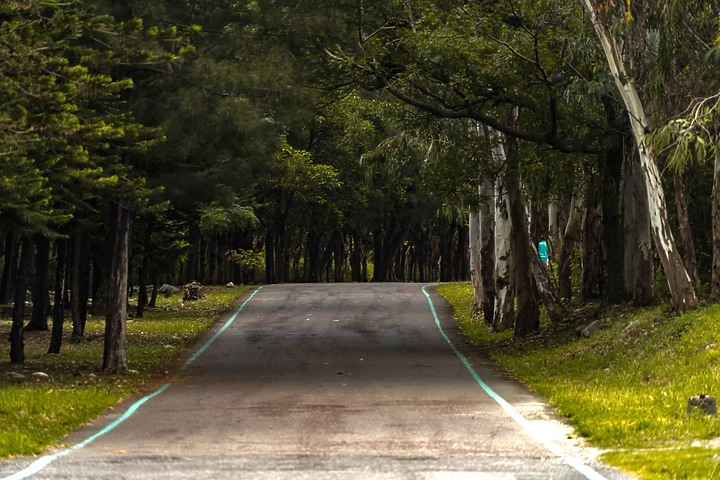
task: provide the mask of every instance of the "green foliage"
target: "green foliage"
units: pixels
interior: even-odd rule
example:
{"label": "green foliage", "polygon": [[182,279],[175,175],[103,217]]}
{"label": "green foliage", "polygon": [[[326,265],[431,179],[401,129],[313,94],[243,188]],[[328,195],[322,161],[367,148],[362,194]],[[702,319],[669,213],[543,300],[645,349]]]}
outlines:
{"label": "green foliage", "polygon": [[256,268],[258,269],[264,267],[265,257],[264,252],[256,252],[252,250],[247,250],[239,249],[237,250],[232,250],[227,252],[226,255],[232,263],[234,263],[241,267],[245,272],[249,272]]}
{"label": "green foliage", "polygon": [[230,231],[251,228],[257,225],[258,220],[254,213],[252,208],[235,204],[232,207],[226,208],[219,206],[212,206],[201,210],[199,226],[202,234],[208,236],[216,235],[222,233],[226,233]]}

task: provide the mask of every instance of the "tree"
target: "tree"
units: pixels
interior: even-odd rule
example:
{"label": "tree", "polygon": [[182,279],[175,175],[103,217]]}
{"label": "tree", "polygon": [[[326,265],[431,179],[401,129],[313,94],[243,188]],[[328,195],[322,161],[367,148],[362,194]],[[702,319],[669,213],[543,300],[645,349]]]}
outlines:
{"label": "tree", "polygon": [[633,77],[626,69],[617,39],[610,33],[610,25],[614,17],[609,9],[609,5],[593,0],[582,0],[590,17],[605,54],[609,68],[628,112],[635,144],[638,151],[647,194],[654,241],[671,291],[673,308],[683,311],[696,307],[697,301],[694,288],[675,243],[668,219],[663,189],[656,161],[655,153],[646,133],[649,126],[644,104],[640,97]]}

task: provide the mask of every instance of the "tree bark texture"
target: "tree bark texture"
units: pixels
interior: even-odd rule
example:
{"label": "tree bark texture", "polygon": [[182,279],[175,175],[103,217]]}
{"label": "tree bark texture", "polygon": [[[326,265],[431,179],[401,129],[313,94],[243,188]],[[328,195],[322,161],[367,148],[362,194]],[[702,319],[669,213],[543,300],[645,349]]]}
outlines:
{"label": "tree bark texture", "polygon": [[626,295],[632,300],[635,305],[650,305],[654,300],[654,272],[651,228],[644,182],[640,173],[640,164],[631,155],[626,155],[625,164],[625,177],[623,189],[624,270]]}
{"label": "tree bark texture", "polygon": [[70,277],[71,303],[72,333],[72,338],[77,339],[83,337],[83,332],[80,307],[81,299],[80,287],[81,279],[82,240],[83,234],[81,226],[77,222],[73,229],[72,244],[71,267]]}
{"label": "tree bark texture", "polygon": [[23,364],[25,359],[24,350],[24,319],[26,296],[27,284],[31,263],[32,241],[28,236],[22,239],[20,247],[21,250],[19,263],[15,279],[15,285],[14,300],[10,341],[10,363],[15,364]]}
{"label": "tree bark texture", "polygon": [[49,330],[48,323],[49,302],[48,300],[49,282],[48,278],[49,272],[50,248],[50,240],[39,234],[34,236],[35,252],[35,270],[32,283],[31,290],[33,308],[30,321],[25,327],[25,331],[45,331]]}
{"label": "tree bark texture", "polygon": [[115,239],[112,251],[112,261],[110,275],[108,283],[107,306],[105,325],[104,352],[102,370],[114,374],[127,372],[126,351],[125,347],[126,341],[126,322],[128,295],[128,276],[130,225],[130,213],[122,203],[118,205],[115,232]]}
{"label": "tree bark texture", "polygon": [[715,146],[715,156],[713,180],[712,201],[712,263],[711,286],[710,290],[712,298],[720,299],[720,137],[716,137]]}
{"label": "tree bark texture", "polygon": [[606,275],[603,287],[603,301],[609,304],[617,304],[626,300],[624,284],[623,235],[620,212],[620,199],[624,153],[622,142],[618,141],[606,154],[601,170],[602,174],[602,217],[603,251],[605,255],[605,261]]}
{"label": "tree bark texture", "polygon": [[639,96],[632,78],[626,70],[619,47],[606,25],[598,16],[597,1],[591,0],[582,0],[600,41],[613,77],[628,113],[636,146],[640,157],[641,170],[645,184],[654,241],[672,297],[671,301],[674,310],[685,311],[693,308],[698,304],[693,283],[684,266],[676,245],[670,228],[662,184],[653,149],[646,141],[646,131],[649,125],[643,104]]}
{"label": "tree bark texture", "polygon": [[513,277],[513,261],[511,245],[512,225],[509,213],[509,200],[507,192],[503,190],[504,186],[499,182],[496,190],[494,210],[495,228],[494,256],[495,264],[495,276],[494,280],[495,290],[495,301],[493,319],[493,326],[497,330],[513,328],[515,321],[515,285]]}
{"label": "tree bark texture", "polygon": [[62,341],[64,317],[64,305],[63,294],[65,290],[65,283],[67,260],[67,240],[63,239],[56,240],[56,256],[57,254],[54,288],[53,313],[51,339],[48,351],[49,354],[59,354],[61,349]]}
{"label": "tree bark texture", "polygon": [[592,301],[600,297],[602,288],[602,273],[603,255],[601,239],[602,235],[602,228],[599,197],[598,175],[592,174],[592,179],[589,183],[586,196],[583,218],[582,267],[582,280],[581,297],[584,302]]}
{"label": "tree bark texture", "polygon": [[4,260],[2,276],[0,280],[0,304],[8,304],[14,292],[13,288],[17,267],[17,263],[18,259],[17,254],[17,237],[14,231],[10,231],[5,235],[4,254]]}
{"label": "tree bark texture", "polygon": [[530,259],[533,278],[537,287],[538,295],[550,318],[554,322],[560,322],[566,319],[568,315],[561,302],[559,295],[555,289],[548,273],[545,267],[541,262],[535,244],[531,241],[528,246],[531,251]]}
{"label": "tree bark texture", "polygon": [[506,182],[510,199],[509,207],[512,229],[511,241],[514,264],[513,274],[516,288],[517,310],[513,334],[517,337],[525,336],[538,330],[540,325],[540,311],[537,298],[537,287],[532,272],[530,248],[531,240],[527,226],[526,207],[522,191],[520,177],[520,155],[515,139],[507,139],[508,148]]}
{"label": "tree bark texture", "polygon": [[576,196],[572,196],[570,205],[567,223],[565,227],[558,263],[558,287],[560,298],[569,301],[572,297],[572,262],[576,241],[581,229],[582,221],[582,207]]}
{"label": "tree bark texture", "polygon": [[481,256],[480,213],[479,208],[470,211],[469,216],[469,241],[471,281],[473,288],[473,312],[480,312],[483,300],[483,289],[481,273]]}
{"label": "tree bark texture", "polygon": [[495,290],[495,237],[494,218],[491,206],[492,199],[494,198],[494,188],[492,182],[488,181],[483,181],[480,186],[480,195],[481,201],[479,214],[480,242],[480,274],[482,281],[482,310],[484,318],[488,324],[494,324],[494,308],[496,295]]}
{"label": "tree bark texture", "polygon": [[686,184],[684,174],[680,172],[675,172],[673,176],[674,184],[675,203],[678,222],[683,261],[689,276],[693,283],[696,284],[698,279],[697,261],[696,256],[693,236],[691,231],[686,190]]}
{"label": "tree bark texture", "polygon": [[145,308],[148,302],[148,296],[147,291],[148,281],[150,274],[150,255],[153,227],[152,222],[148,221],[145,227],[145,232],[143,244],[142,262],[139,274],[139,283],[138,300],[136,312],[136,317],[143,317]]}

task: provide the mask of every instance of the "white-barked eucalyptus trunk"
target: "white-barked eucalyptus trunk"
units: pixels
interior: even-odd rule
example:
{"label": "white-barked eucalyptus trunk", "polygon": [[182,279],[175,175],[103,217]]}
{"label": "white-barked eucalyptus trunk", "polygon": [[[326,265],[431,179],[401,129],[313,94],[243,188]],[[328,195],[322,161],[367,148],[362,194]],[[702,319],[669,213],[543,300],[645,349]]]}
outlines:
{"label": "white-barked eucalyptus trunk", "polygon": [[594,0],[582,0],[603,48],[611,73],[628,112],[634,138],[638,151],[648,199],[648,204],[654,241],[665,273],[672,297],[672,308],[682,311],[694,308],[697,304],[697,300],[692,282],[684,266],[670,229],[662,184],[653,149],[646,141],[646,130],[648,123],[644,107],[634,83],[625,68],[618,45],[606,26],[598,16]]}

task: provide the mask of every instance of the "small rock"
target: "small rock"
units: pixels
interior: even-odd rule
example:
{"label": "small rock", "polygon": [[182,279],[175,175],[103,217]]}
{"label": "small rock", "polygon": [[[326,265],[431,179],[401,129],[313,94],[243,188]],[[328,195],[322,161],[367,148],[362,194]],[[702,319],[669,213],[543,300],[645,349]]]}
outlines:
{"label": "small rock", "polygon": [[138,374],[139,372],[139,371],[132,369],[130,369],[126,372],[129,374]]}
{"label": "small rock", "polygon": [[25,375],[20,374],[15,372],[9,372],[8,374],[9,378],[13,379],[14,380],[23,380],[26,378]]}
{"label": "small rock", "polygon": [[44,372],[39,371],[33,373],[32,376],[38,378],[49,378],[49,376],[48,374]]}
{"label": "small rock", "polygon": [[690,397],[688,401],[687,409],[687,413],[702,413],[706,415],[716,415],[717,411],[717,405],[716,398],[708,395],[702,394],[701,395]]}
{"label": "small rock", "polygon": [[610,320],[605,319],[601,319],[593,322],[588,325],[583,327],[579,327],[576,332],[579,336],[587,338],[589,337],[599,330],[604,328],[608,328],[611,324]]}
{"label": "small rock", "polygon": [[226,284],[226,288],[234,288],[235,286],[233,282],[230,282]]}
{"label": "small rock", "polygon": [[179,292],[179,288],[168,284],[163,284],[158,290],[158,292],[168,297]]}
{"label": "small rock", "polygon": [[638,324],[639,323],[636,319],[635,321],[633,321],[624,328],[624,331],[630,331],[634,329]]}

